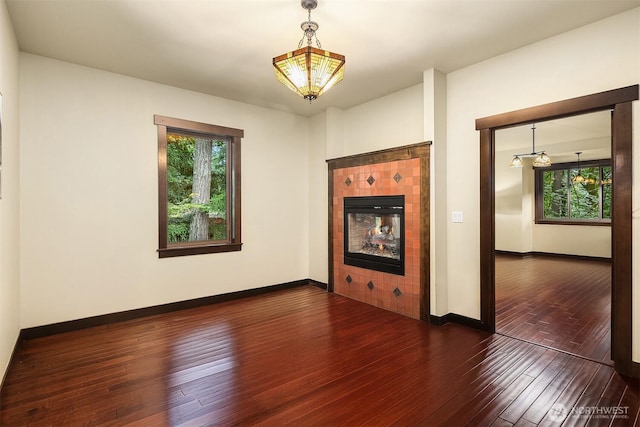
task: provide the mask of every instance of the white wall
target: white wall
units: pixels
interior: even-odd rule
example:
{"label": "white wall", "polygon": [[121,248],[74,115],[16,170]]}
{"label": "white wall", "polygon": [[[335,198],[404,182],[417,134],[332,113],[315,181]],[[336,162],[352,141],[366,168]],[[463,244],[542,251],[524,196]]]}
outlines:
{"label": "white wall", "polygon": [[4,2],[0,2],[0,92],[2,96],[2,162],[0,212],[0,381],[4,376],[19,333],[19,303],[20,299],[19,280],[19,166],[19,121],[18,110],[19,106],[18,47]]}
{"label": "white wall", "polygon": [[511,160],[511,154],[507,152],[496,151],[495,156],[495,222],[495,249],[514,252],[530,252],[532,247],[525,247],[523,227],[523,216],[531,219],[530,213],[523,210],[523,174],[529,170],[527,166],[520,168],[502,167]]}
{"label": "white wall", "polygon": [[[448,107],[448,201],[451,209],[464,210],[465,224],[440,224],[449,227],[449,251],[456,259],[450,257],[449,276],[449,311],[479,319],[480,295],[479,284],[479,196],[478,185],[473,185],[463,176],[479,176],[479,137],[475,127],[475,119],[482,117],[635,84],[640,81],[640,8],[630,11],[577,29],[474,65],[447,75]],[[634,318],[633,325],[634,347],[634,360],[640,360],[640,272],[640,258],[636,255],[640,249],[640,238],[634,240]],[[634,144],[638,145],[638,110],[640,106],[636,101],[634,105]],[[639,201],[637,196],[634,201],[634,231],[640,226]],[[640,175],[635,167],[634,188],[636,195],[640,186]]]}
{"label": "white wall", "polygon": [[346,110],[333,109],[328,117],[327,159],[329,159],[423,142],[423,102],[422,83]]}
{"label": "white wall", "polygon": [[430,278],[429,282],[430,292],[430,313],[437,316],[442,316],[448,314],[447,266],[448,262],[447,235],[447,228],[438,225],[447,221],[448,215],[447,190],[447,136],[446,132],[447,122],[446,112],[447,106],[446,81],[446,75],[438,70],[432,69],[423,71],[423,98],[424,108],[423,121],[424,125],[423,129],[424,139],[432,142],[430,153],[430,247],[429,254],[430,258],[429,269]]}
{"label": "white wall", "polygon": [[[308,118],[257,107],[32,55],[21,53],[20,58],[20,104],[22,208],[21,239],[21,328],[30,327],[171,302],[282,283],[309,277]],[[242,251],[237,252],[157,259],[157,136],[153,118],[155,114],[244,129],[245,136],[242,142]]]}
{"label": "white wall", "polygon": [[309,233],[309,278],[324,283],[328,283],[328,170],[326,161],[327,137],[327,112],[323,112],[311,118],[309,126]]}

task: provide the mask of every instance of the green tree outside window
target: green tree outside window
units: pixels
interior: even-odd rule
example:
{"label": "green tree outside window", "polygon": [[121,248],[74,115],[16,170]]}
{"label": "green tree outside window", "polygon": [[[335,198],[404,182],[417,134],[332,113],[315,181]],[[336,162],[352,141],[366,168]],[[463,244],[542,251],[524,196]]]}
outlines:
{"label": "green tree outside window", "polygon": [[612,190],[612,169],[608,160],[603,161],[593,161],[583,167],[577,168],[575,163],[556,165],[551,169],[545,168],[536,169],[537,182],[536,195],[539,200],[536,215],[536,222],[610,222],[611,218]]}

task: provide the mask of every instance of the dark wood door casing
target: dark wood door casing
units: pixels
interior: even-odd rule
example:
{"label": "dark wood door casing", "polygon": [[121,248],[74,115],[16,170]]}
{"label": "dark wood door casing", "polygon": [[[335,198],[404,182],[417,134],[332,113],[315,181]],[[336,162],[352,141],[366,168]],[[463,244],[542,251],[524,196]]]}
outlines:
{"label": "dark wood door casing", "polygon": [[639,84],[626,87],[482,118],[476,120],[476,128],[480,133],[480,260],[481,322],[487,331],[495,333],[495,130],[529,123],[545,121],[611,109],[612,113],[612,159],[613,177],[612,212],[612,356],[617,371],[636,377],[640,375],[640,365],[632,361],[632,179],[632,102],[639,99]]}

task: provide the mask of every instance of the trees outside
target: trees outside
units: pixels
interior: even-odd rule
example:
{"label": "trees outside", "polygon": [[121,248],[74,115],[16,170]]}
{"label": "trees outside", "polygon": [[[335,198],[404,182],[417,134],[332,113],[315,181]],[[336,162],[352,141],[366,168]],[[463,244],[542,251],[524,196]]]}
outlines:
{"label": "trees outside", "polygon": [[227,141],[208,138],[177,134],[167,134],[167,143],[168,243],[174,243],[204,240],[227,240],[226,226],[227,212],[226,196],[227,186],[227,170],[226,166],[227,150]]}
{"label": "trees outside", "polygon": [[[611,218],[611,180],[612,172],[610,166],[596,166],[577,169],[560,169],[540,171],[543,175],[543,219],[572,220],[599,220]],[[583,178],[580,182],[574,182],[574,178],[580,174]]]}
{"label": "trees outside", "polygon": [[568,206],[567,201],[567,170],[553,170],[549,171],[544,171],[544,218],[562,219],[567,217],[567,210]]}
{"label": "trees outside", "polygon": [[205,240],[209,240],[209,213],[208,204],[211,198],[211,178],[212,140],[200,138],[196,138],[193,159],[193,168],[192,191],[191,196],[194,207],[192,214],[189,230],[189,241]]}
{"label": "trees outside", "polygon": [[591,219],[596,220],[600,219],[600,200],[599,167],[584,168],[579,170],[575,169],[571,170],[571,177],[572,179],[579,174],[584,178],[584,182],[574,183],[570,186],[571,191],[570,196],[570,215],[571,219]]}

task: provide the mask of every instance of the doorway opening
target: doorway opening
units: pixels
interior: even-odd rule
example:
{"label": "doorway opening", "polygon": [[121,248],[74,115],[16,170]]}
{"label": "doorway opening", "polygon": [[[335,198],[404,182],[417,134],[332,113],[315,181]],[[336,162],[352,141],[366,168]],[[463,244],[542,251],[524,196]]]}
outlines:
{"label": "doorway opening", "polygon": [[[611,199],[613,184],[611,176],[611,111],[603,111],[543,122],[497,130],[495,134],[495,251],[496,333],[562,351],[612,366],[611,353]],[[531,152],[532,128],[537,133],[536,146],[552,159],[551,165],[536,166]],[[519,162],[512,161],[518,153],[528,153],[519,155]]]}
{"label": "doorway opening", "polygon": [[486,330],[496,332],[495,247],[495,134],[497,130],[532,123],[580,115],[592,112],[610,110],[611,114],[611,134],[612,174],[616,189],[612,196],[611,247],[612,270],[611,291],[611,355],[616,371],[631,376],[639,376],[640,368],[632,359],[632,161],[632,102],[639,99],[639,85],[635,85],[622,88],[497,115],[476,120],[476,129],[480,131],[480,253],[481,321]]}

